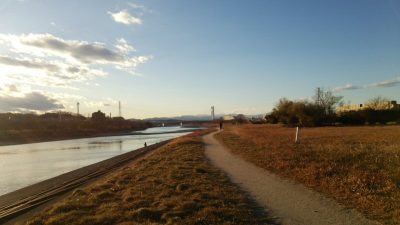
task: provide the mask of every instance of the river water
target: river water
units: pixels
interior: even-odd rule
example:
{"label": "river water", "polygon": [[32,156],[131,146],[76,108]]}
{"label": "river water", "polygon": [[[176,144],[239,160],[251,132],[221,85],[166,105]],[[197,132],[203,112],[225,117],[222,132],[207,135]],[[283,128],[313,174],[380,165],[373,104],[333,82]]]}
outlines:
{"label": "river water", "polygon": [[[185,128],[173,127],[159,127],[146,129],[144,134],[88,138],[46,142],[27,144],[4,146],[0,146],[0,195],[14,191],[24,187],[56,176],[124,153],[143,147],[145,141],[149,145],[184,135],[189,133]],[[180,132],[178,133],[170,133],[172,132]]]}

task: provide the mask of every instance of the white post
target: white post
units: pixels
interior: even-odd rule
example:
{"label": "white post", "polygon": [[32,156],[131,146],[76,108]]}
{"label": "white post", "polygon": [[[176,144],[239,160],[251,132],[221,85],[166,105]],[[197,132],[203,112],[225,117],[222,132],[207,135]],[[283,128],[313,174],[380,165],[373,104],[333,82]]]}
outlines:
{"label": "white post", "polygon": [[295,143],[299,142],[298,141],[298,138],[299,128],[297,125],[296,130]]}

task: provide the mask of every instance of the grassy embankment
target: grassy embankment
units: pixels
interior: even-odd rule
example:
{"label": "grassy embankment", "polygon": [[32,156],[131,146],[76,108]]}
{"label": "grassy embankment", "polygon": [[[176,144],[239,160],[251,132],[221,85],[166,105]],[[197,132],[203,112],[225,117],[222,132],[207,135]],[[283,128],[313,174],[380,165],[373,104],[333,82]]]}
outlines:
{"label": "grassy embankment", "polygon": [[335,199],[346,206],[355,207],[369,218],[377,220],[387,224],[400,224],[400,126],[372,127],[342,127],[304,128],[300,129],[300,143],[294,144],[295,129],[274,125],[247,125],[235,126],[227,126],[223,132],[216,136],[235,153],[258,166],[288,178],[304,184]]}
{"label": "grassy embankment", "polygon": [[258,213],[252,204],[240,190],[230,182],[228,177],[209,163],[204,154],[204,145],[201,140],[199,131],[195,133],[178,139],[153,152],[144,158],[137,161],[84,188],[76,190],[68,197],[45,210],[37,216],[28,221],[28,224],[164,224],[261,224],[267,223],[267,216]]}

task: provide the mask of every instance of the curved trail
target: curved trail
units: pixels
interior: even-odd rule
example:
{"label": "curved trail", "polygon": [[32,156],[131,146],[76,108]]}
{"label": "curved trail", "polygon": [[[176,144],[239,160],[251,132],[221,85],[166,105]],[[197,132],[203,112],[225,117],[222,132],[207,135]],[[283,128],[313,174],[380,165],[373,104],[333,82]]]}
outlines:
{"label": "curved trail", "polygon": [[267,209],[269,213],[278,218],[279,222],[283,224],[298,225],[302,224],[307,225],[336,224],[340,225],[353,224],[367,225],[368,224],[378,224],[380,223],[368,220],[359,213],[354,210],[346,209],[341,206],[332,200],[325,198],[320,194],[310,190],[301,185],[285,180],[234,155],[224,146],[217,141],[213,135],[219,132],[214,132],[203,137],[203,140],[206,145],[206,155],[214,165],[220,168],[230,176],[233,182],[237,184],[252,196],[257,203]]}

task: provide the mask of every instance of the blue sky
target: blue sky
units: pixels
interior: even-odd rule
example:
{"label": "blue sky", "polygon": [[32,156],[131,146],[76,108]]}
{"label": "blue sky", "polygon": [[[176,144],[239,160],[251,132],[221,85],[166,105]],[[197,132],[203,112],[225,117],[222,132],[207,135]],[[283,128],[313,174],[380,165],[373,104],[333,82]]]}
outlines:
{"label": "blue sky", "polygon": [[0,3],[0,90],[0,111],[48,111],[60,109],[76,112],[76,101],[81,102],[81,112],[87,114],[98,109],[116,115],[118,111],[118,100],[123,104],[123,116],[139,118],[193,114],[209,114],[211,104],[216,106],[216,113],[233,113],[256,114],[270,111],[279,98],[306,99],[311,97],[316,87],[322,87],[344,97],[345,102],[359,103],[376,96],[381,96],[400,101],[400,1],[391,0],[371,1],[200,1],[189,0],[106,1],[5,0]]}

